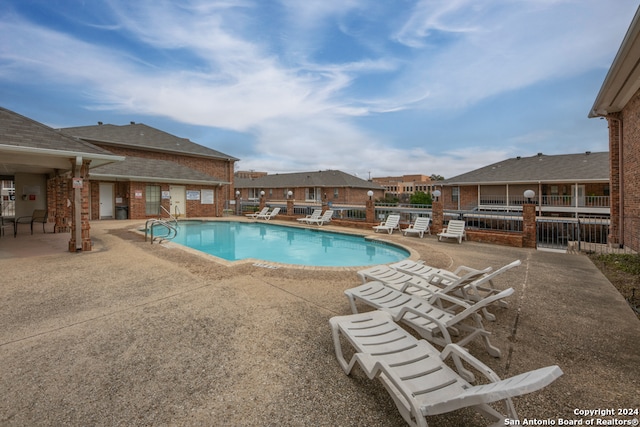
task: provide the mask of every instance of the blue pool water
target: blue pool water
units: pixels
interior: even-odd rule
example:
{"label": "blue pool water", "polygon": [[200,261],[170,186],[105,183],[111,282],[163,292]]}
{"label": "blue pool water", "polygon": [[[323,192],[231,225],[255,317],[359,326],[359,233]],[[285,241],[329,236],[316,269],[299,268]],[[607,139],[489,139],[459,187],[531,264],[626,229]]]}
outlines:
{"label": "blue pool water", "polygon": [[222,221],[180,221],[177,236],[172,241],[226,260],[235,261],[250,258],[280,263],[310,266],[362,266],[395,262],[407,258],[410,254],[405,250],[396,246],[369,240],[359,236],[330,232],[315,228],[311,229],[285,226],[263,223],[253,223]]}

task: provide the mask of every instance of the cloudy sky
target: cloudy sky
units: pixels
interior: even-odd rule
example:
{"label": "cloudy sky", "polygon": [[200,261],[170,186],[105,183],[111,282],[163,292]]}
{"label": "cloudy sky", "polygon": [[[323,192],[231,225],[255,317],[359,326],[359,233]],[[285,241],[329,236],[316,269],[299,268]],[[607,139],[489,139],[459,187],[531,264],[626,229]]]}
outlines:
{"label": "cloudy sky", "polygon": [[135,120],[239,158],[238,169],[280,172],[338,169],[364,178],[400,174],[438,174],[448,178],[510,157],[608,150],[606,121],[586,117],[640,2],[636,0],[135,0],[2,0],[0,10],[0,105],[55,128],[106,123],[124,125]]}

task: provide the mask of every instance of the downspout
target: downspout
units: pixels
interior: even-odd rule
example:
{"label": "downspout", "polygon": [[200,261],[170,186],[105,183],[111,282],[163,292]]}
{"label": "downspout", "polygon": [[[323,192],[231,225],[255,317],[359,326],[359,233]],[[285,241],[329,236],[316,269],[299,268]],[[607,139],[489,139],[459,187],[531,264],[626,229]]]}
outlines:
{"label": "downspout", "polygon": [[[74,185],[74,212],[75,240],[76,252],[82,251],[82,219],[81,215],[82,207],[82,189]],[[82,179],[81,171],[83,162],[82,156],[76,156],[76,163],[75,174],[74,174],[76,178]]]}

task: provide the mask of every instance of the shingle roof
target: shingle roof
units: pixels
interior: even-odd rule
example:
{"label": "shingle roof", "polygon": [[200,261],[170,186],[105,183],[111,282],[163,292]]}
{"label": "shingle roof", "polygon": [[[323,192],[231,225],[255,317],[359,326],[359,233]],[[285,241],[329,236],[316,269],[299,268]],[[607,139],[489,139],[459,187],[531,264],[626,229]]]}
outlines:
{"label": "shingle roof", "polygon": [[95,142],[157,151],[174,152],[182,154],[189,154],[198,156],[237,161],[237,158],[203,146],[193,142],[188,139],[179,137],[146,125],[133,123],[128,125],[117,125],[107,124],[88,126],[64,128],[61,131],[72,136]]}
{"label": "shingle roof", "polygon": [[113,156],[116,157],[112,153],[90,143],[73,138],[67,135],[62,134],[51,128],[41,123],[4,108],[0,107],[0,145],[66,152]]}
{"label": "shingle roof", "polygon": [[489,165],[473,171],[438,182],[443,185],[478,184],[496,183],[494,184],[541,182],[592,182],[599,181],[604,182],[609,181],[609,152],[587,152],[582,154],[548,155],[539,154],[531,157],[521,157],[513,158]]}
{"label": "shingle roof", "polygon": [[171,161],[133,157],[127,157],[124,161],[116,163],[109,164],[91,169],[91,178],[114,179],[120,179],[132,181],[149,181],[160,182],[206,184],[206,185],[229,184],[229,182],[224,181],[220,181],[206,174]]}
{"label": "shingle roof", "polygon": [[305,187],[328,187],[337,188],[344,187],[374,189],[378,190],[384,188],[378,184],[361,179],[357,177],[338,170],[328,170],[324,171],[288,173],[282,174],[273,174],[254,179],[238,178],[233,179],[235,188],[282,188]]}

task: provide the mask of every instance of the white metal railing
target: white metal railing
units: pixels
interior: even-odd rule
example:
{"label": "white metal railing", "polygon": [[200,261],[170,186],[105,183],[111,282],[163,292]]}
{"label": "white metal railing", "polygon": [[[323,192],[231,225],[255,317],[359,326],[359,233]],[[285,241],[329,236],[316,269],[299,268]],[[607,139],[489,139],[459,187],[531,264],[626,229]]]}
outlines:
{"label": "white metal railing", "polygon": [[576,207],[589,207],[606,208],[610,206],[610,196],[584,196],[576,197],[569,195],[543,195],[528,199],[521,195],[508,196],[490,195],[480,196],[480,206],[520,206],[526,203],[541,203],[541,206]]}

